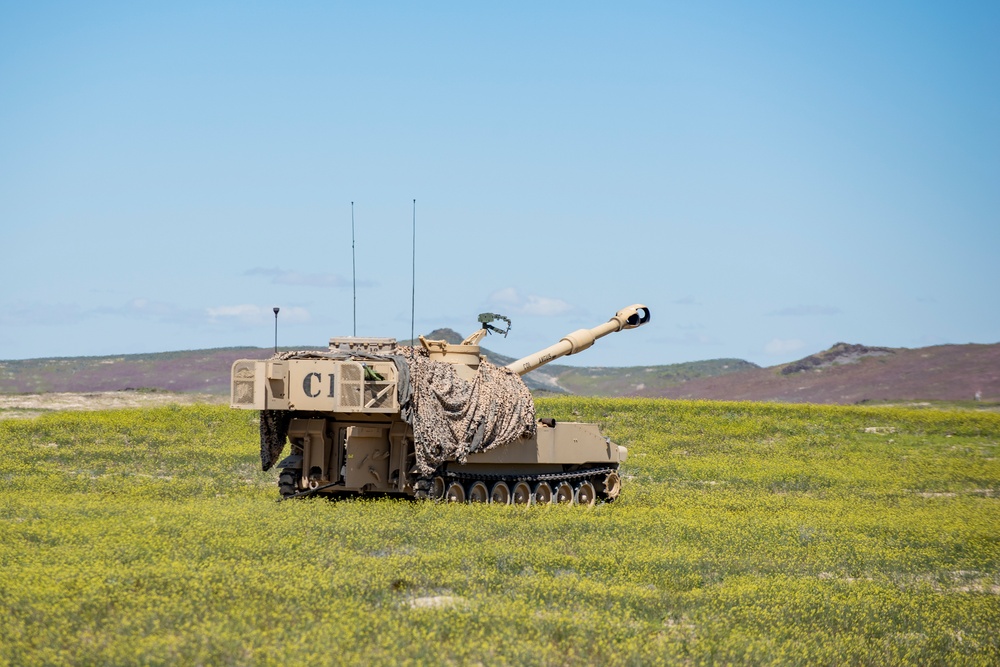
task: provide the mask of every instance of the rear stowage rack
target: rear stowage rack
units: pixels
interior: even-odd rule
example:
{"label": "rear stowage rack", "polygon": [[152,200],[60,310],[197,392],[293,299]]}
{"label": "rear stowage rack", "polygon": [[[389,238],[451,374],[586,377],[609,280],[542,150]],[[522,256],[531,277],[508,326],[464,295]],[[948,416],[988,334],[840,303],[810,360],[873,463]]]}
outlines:
{"label": "rear stowage rack", "polygon": [[332,351],[343,351],[377,353],[388,353],[397,347],[397,342],[395,338],[359,337],[334,337],[330,339],[329,348]]}

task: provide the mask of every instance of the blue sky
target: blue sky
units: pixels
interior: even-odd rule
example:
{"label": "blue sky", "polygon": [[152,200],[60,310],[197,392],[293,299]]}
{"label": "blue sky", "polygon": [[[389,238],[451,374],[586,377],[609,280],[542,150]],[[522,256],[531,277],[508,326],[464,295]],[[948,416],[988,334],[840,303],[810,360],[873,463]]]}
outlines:
{"label": "blue sky", "polygon": [[353,331],[351,201],[355,201],[358,335],[410,337],[412,200],[416,199],[416,331],[447,327],[469,334],[483,311],[503,312],[514,321],[508,339],[492,337],[485,345],[511,357],[527,354],[578,328],[594,326],[631,302],[649,305],[653,321],[642,329],[607,338],[570,362],[585,365],[645,365],[737,356],[766,366],[793,360],[843,341],[888,347],[1000,341],[1000,39],[1000,4],[896,2],[626,3],[4,3],[0,13],[0,359],[118,354],[273,343],[273,306],[280,306],[279,343],[316,346]]}

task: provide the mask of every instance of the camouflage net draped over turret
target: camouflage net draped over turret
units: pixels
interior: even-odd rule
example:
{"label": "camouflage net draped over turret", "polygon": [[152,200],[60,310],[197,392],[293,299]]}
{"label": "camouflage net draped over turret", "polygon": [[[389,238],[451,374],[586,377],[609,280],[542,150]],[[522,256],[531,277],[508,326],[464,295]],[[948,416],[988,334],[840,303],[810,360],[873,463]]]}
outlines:
{"label": "camouflage net draped over turret", "polygon": [[[398,396],[402,419],[413,428],[417,471],[423,475],[431,475],[443,462],[454,460],[463,462],[468,454],[504,446],[524,437],[534,436],[536,427],[534,405],[530,392],[518,374],[483,360],[472,383],[458,376],[452,364],[431,361],[425,349],[400,346],[387,355],[332,351],[328,352],[307,351],[282,353],[274,359],[346,359],[390,361],[396,364],[398,376]],[[276,463],[284,447],[291,415],[288,411],[262,411],[260,427],[262,468],[267,471]]]}
{"label": "camouflage net draped over turret", "polygon": [[453,364],[431,361],[424,349],[400,348],[410,363],[411,384],[413,389],[412,409],[403,413],[403,418],[413,426],[417,467],[420,473],[429,476],[442,462],[454,460],[463,462],[468,454],[509,445],[520,438],[533,436],[536,430],[534,404],[530,392],[518,374],[483,360],[472,383],[459,377]]}

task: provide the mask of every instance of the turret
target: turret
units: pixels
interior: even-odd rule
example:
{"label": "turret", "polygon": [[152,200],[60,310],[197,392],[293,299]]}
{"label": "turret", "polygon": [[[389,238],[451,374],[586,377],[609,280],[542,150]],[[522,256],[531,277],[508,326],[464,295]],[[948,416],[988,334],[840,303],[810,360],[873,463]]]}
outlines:
{"label": "turret", "polygon": [[[428,340],[423,335],[419,336],[420,343],[428,352],[431,360],[440,362],[453,364],[459,377],[472,382],[476,377],[481,359],[481,348],[478,342],[489,333],[494,332],[499,333],[506,337],[511,325],[510,320],[505,316],[493,313],[483,313],[478,317],[482,326],[458,345],[450,344],[443,340]],[[507,323],[506,329],[502,329],[490,323],[497,320],[501,320]]]}

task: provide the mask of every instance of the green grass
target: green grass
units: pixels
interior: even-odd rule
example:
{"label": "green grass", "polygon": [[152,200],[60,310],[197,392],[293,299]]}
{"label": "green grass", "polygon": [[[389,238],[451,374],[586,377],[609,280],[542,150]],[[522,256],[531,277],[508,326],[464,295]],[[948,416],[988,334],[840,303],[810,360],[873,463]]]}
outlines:
{"label": "green grass", "polygon": [[640,389],[652,391],[674,387],[690,380],[718,376],[758,368],[755,364],[738,359],[714,359],[710,360],[658,366],[624,367],[616,368],[563,366],[557,376],[559,384],[573,394],[581,396],[625,396],[634,394]]}
{"label": "green grass", "polygon": [[390,500],[276,502],[275,474],[259,472],[255,414],[212,406],[54,414],[0,422],[0,664],[712,664],[997,664],[1000,660],[1000,462],[1000,414],[965,411],[609,399],[539,399],[539,415],[599,422],[609,437],[630,449],[621,499],[592,508],[462,506]]}
{"label": "green grass", "polygon": [[913,401],[884,400],[866,401],[860,404],[867,406],[900,407],[914,409],[957,410],[991,411],[996,412],[1000,411],[1000,403],[989,401],[965,400],[935,400]]}

